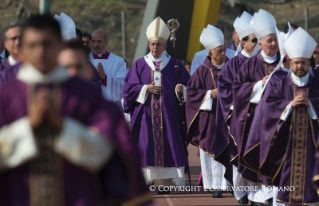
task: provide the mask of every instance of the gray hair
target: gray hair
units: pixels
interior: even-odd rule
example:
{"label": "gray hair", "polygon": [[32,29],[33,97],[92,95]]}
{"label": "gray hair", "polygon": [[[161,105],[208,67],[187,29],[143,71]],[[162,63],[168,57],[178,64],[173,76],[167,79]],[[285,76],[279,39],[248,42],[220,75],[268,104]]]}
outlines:
{"label": "gray hair", "polygon": [[5,41],[7,38],[7,33],[9,29],[13,28],[18,27],[22,28],[22,24],[21,24],[18,22],[13,22],[8,25],[7,26],[5,29],[5,31],[4,35],[5,33],[4,37]]}

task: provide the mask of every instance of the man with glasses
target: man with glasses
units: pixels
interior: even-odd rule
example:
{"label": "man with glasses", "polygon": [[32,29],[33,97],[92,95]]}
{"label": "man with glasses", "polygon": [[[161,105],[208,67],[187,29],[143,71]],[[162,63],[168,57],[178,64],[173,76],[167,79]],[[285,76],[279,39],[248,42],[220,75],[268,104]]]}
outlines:
{"label": "man with glasses", "polygon": [[[250,23],[252,16],[245,11],[241,16],[234,21],[234,26],[241,41],[239,45],[239,52],[235,57],[228,61],[220,73],[218,81],[219,89],[219,94],[217,100],[217,121],[216,119],[217,129],[215,139],[218,144],[215,144],[217,153],[215,159],[223,164],[226,168],[225,176],[235,187],[244,186],[254,186],[253,184],[243,179],[237,171],[238,161],[237,155],[239,151],[237,150],[238,141],[234,131],[234,119],[232,116],[234,108],[233,107],[233,98],[232,85],[238,71],[245,61],[259,54],[260,48],[257,44],[257,38],[250,27]],[[258,204],[263,191],[250,191],[238,190],[234,189],[234,195],[240,204],[247,204],[249,199],[254,204]],[[229,161],[233,166],[233,167],[229,165]]]}
{"label": "man with glasses", "polygon": [[[186,85],[190,77],[188,72],[181,63],[165,53],[167,39],[170,35],[170,31],[164,21],[158,16],[148,27],[146,33],[148,38],[150,53],[136,61],[132,66],[125,79],[123,92],[124,100],[124,112],[129,113],[131,118],[132,127],[132,131],[136,137],[136,141],[142,155],[142,168],[147,184],[155,184],[159,188],[158,193],[167,193],[170,191],[163,191],[161,185],[169,186],[174,185],[185,186],[185,175],[184,170],[186,165],[188,165],[186,154],[184,147],[181,125],[181,112],[178,98],[182,96],[182,101],[186,101]],[[177,62],[178,68],[174,67]]]}
{"label": "man with glasses", "polygon": [[0,70],[2,70],[2,71],[7,68],[16,65],[19,61],[20,60],[19,55],[19,47],[21,31],[21,25],[17,23],[13,23],[9,25],[8,25],[5,31],[5,40],[4,45],[5,47],[9,53],[9,57],[3,61],[2,60],[2,64],[0,66]]}
{"label": "man with glasses", "polygon": [[[251,24],[251,28],[258,40],[258,44],[262,49],[258,55],[247,60],[240,68],[236,76],[232,86],[233,92],[233,111],[234,125],[233,125],[236,142],[238,149],[238,160],[237,171],[247,180],[259,184],[261,188],[260,182],[268,184],[267,180],[263,181],[258,171],[253,168],[244,161],[244,152],[256,109],[261,97],[263,90],[269,76],[275,69],[280,60],[280,55],[277,54],[279,50],[276,32],[276,20],[271,14],[261,9],[252,17]],[[259,205],[266,201],[270,204],[272,204],[272,191],[264,190],[260,197]]]}
{"label": "man with glasses", "polygon": [[12,77],[16,77],[15,76],[18,71],[21,64],[19,63],[20,59],[19,52],[20,39],[21,31],[21,25],[18,23],[13,23],[9,25],[8,25],[5,31],[5,40],[4,45],[7,50],[9,54],[8,58],[3,60],[1,64],[0,65],[0,85]]}

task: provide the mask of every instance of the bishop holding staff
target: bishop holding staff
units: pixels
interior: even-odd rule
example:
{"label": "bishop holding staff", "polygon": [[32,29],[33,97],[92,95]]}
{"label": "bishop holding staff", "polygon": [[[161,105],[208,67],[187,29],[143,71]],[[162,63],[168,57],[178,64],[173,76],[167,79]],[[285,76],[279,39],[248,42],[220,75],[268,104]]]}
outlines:
{"label": "bishop holding staff", "polygon": [[[178,73],[175,68],[175,59],[165,53],[167,39],[170,35],[170,31],[167,26],[161,18],[157,17],[148,27],[146,33],[148,38],[150,53],[136,61],[132,66],[125,78],[123,96],[124,94],[124,112],[129,113],[131,117],[132,131],[137,138],[136,141],[142,155],[142,168],[146,180],[148,184],[163,185],[185,185],[185,180],[184,167],[188,164],[181,131],[181,114],[178,97],[178,92],[182,94],[186,101],[186,85],[190,77],[189,73],[178,60]],[[177,85],[177,77],[179,81],[183,85]]]}
{"label": "bishop holding staff", "polygon": [[[187,85],[186,115],[188,128],[188,137],[191,141],[192,144],[199,147],[200,151],[201,168],[202,172],[204,189],[218,189],[222,188],[226,189],[228,183],[224,177],[225,167],[214,159],[214,140],[216,129],[216,108],[218,92],[218,84],[217,80],[221,70],[225,64],[226,58],[223,33],[217,28],[209,24],[203,31],[200,38],[200,42],[202,43],[209,53],[204,62],[194,73]],[[213,198],[218,198],[222,197],[221,191],[213,191]]]}

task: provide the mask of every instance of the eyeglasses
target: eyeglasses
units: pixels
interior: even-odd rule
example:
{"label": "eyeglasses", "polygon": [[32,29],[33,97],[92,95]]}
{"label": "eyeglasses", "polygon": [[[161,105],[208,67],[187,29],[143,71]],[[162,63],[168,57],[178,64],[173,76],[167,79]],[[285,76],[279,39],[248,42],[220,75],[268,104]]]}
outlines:
{"label": "eyeglasses", "polygon": [[254,38],[250,41],[253,43],[257,43],[258,41],[258,39],[256,38]]}

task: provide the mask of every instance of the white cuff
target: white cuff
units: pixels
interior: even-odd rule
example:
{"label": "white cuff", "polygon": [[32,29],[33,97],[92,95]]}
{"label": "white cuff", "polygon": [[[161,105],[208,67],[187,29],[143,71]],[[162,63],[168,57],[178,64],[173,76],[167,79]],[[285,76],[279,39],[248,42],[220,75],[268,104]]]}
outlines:
{"label": "white cuff", "polygon": [[230,110],[234,111],[233,110],[233,103],[230,108]]}
{"label": "white cuff", "polygon": [[292,106],[292,102],[288,104],[285,110],[282,114],[280,118],[282,121],[286,121],[289,115],[292,111],[293,110]]}
{"label": "white cuff", "polygon": [[308,108],[310,116],[313,120],[316,120],[317,119],[317,115],[310,100],[309,101],[309,107]]}
{"label": "white cuff", "polygon": [[113,153],[113,148],[111,144],[107,138],[101,135],[93,128],[89,128],[76,120],[65,116],[64,120],[63,129],[59,137],[55,141],[54,147],[56,152],[63,156],[68,160],[74,164],[83,167],[92,172],[96,171],[107,162]]}
{"label": "white cuff", "polygon": [[137,96],[136,102],[138,102],[142,104],[144,104],[148,96],[147,90],[147,86],[149,85],[143,85],[143,86],[140,92],[138,98]]}
{"label": "white cuff", "polygon": [[38,154],[37,144],[36,144],[32,129],[29,121],[27,117],[22,117],[24,118],[19,119],[8,125],[3,126],[0,130],[0,169],[9,168],[13,168],[18,166],[26,162],[31,159],[35,158]]}
{"label": "white cuff", "polygon": [[263,86],[262,85],[262,80],[261,80],[257,82],[254,86],[251,98],[250,103],[258,104],[261,98]]}
{"label": "white cuff", "polygon": [[[187,101],[186,100],[187,92],[187,87],[183,85],[183,95],[184,101],[183,102]],[[178,93],[175,86],[175,93],[177,97],[178,99],[179,97]]]}
{"label": "white cuff", "polygon": [[206,93],[205,98],[204,96],[204,100],[200,108],[200,110],[207,111],[211,111],[212,109],[213,99],[211,97],[211,90],[208,90]]}

